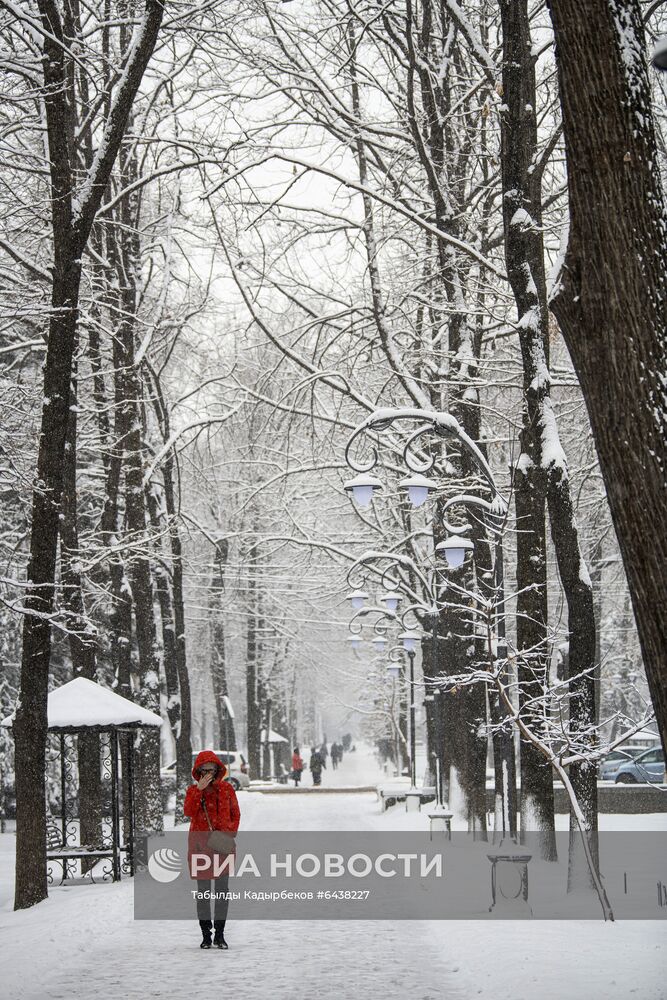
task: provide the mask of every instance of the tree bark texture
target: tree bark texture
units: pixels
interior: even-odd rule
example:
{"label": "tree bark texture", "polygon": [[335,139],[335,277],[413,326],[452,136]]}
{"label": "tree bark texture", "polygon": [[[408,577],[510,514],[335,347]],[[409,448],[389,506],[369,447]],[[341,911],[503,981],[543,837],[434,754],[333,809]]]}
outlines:
{"label": "tree bark texture", "polygon": [[[501,167],[505,253],[508,276],[515,297],[523,368],[523,395],[520,452],[514,475],[517,558],[516,578],[517,598],[516,625],[518,661],[519,706],[523,712],[544,689],[549,661],[547,638],[546,474],[543,465],[544,406],[550,391],[548,364],[548,319],[541,220],[541,189],[538,162],[535,72],[527,0],[501,0],[503,42],[501,139],[502,143]],[[539,832],[542,859],[556,860],[553,775],[541,754],[528,741],[522,741],[520,755],[521,791],[521,831]],[[540,727],[540,705],[529,713],[529,725]]]}
{"label": "tree bark texture", "polygon": [[219,736],[219,746],[229,750],[237,749],[234,721],[229,715],[222,696],[229,696],[226,671],[226,655],[225,628],[223,616],[223,601],[225,570],[228,557],[229,544],[226,539],[220,539],[216,544],[215,559],[209,593],[209,611],[211,662],[211,676],[218,720]]}
{"label": "tree bark texture", "polygon": [[[75,359],[72,381],[63,474],[62,516],[60,526],[62,602],[67,613],[66,622],[69,632],[69,641],[73,675],[96,681],[97,633],[86,614],[79,558],[77,487],[77,388]],[[83,844],[100,844],[102,840],[102,788],[100,762],[101,747],[99,734],[95,732],[80,732],[76,739],[79,782],[79,842]],[[94,859],[81,859],[83,874],[94,866]]]}
{"label": "tree bark texture", "polygon": [[47,726],[47,698],[51,645],[50,618],[54,604],[60,506],[63,488],[63,462],[70,403],[70,389],[77,328],[82,256],[119,148],[131,107],[156,42],[164,7],[156,0],[147,0],[140,36],[111,105],[96,159],[88,172],[77,212],[72,208],[75,166],[71,159],[70,137],[73,133],[75,97],[63,21],[56,0],[39,0],[39,14],[44,31],[42,47],[43,97],[50,164],[53,246],[53,271],[50,320],[44,372],[44,394],[32,512],[21,669],[20,699],[14,726],[16,753],[17,825],[15,909],[30,907],[47,896],[46,855],[46,807],[44,781]]}
{"label": "tree bark texture", "polygon": [[251,778],[261,775],[261,709],[259,691],[258,662],[258,618],[256,577],[257,571],[257,549],[251,544],[245,563],[245,567],[248,574],[247,597],[246,673],[246,706],[248,761]]}
{"label": "tree bark texture", "polygon": [[[176,739],[176,822],[185,821],[182,811],[185,794],[191,782],[191,760],[192,756],[190,683],[187,659],[185,627],[185,610],[182,544],[179,530],[177,500],[180,478],[175,451],[170,446],[165,455],[161,467],[164,492],[165,511],[168,520],[171,561],[171,593],[174,621],[174,659],[178,681],[179,701],[179,720]],[[153,389],[151,394],[163,441],[165,445],[171,440],[171,429],[168,409],[165,402],[159,377],[146,361],[146,367],[150,372]]]}
{"label": "tree bark texture", "polygon": [[[125,473],[125,514],[128,536],[136,550],[129,564],[129,572],[139,665],[139,703],[156,714],[160,714],[159,680],[160,670],[151,564],[148,552],[146,498],[143,483],[143,425],[141,408],[142,384],[135,358],[135,338],[140,260],[137,230],[138,214],[131,195],[120,203],[117,235],[118,251],[114,256],[119,290],[115,324],[115,335],[119,351],[117,376],[122,398],[120,402],[120,439],[118,443],[122,448]],[[136,782],[140,791],[135,800],[137,830],[158,831],[164,826],[160,790],[160,731],[152,728],[140,731],[135,742]],[[132,178],[135,166],[130,162],[120,164],[126,181]]]}
{"label": "tree bark texture", "polygon": [[663,745],[667,749],[667,576],[667,520],[665,516],[665,470],[667,466],[667,407],[665,403],[667,324],[667,242],[664,197],[660,181],[640,4],[635,0],[548,0],[554,31],[567,160],[570,213],[569,239],[558,285],[551,302],[582,386],[614,524],[628,580],[649,685]]}

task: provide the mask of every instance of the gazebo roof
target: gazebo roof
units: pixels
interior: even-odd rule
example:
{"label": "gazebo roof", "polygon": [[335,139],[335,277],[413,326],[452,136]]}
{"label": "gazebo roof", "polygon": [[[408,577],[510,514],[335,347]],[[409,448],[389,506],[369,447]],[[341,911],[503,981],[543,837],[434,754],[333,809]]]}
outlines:
{"label": "gazebo roof", "polygon": [[[48,730],[71,731],[88,728],[100,729],[158,727],[162,725],[161,717],[112,691],[86,678],[78,677],[53,691],[48,696],[47,708],[48,714]],[[0,725],[11,728],[14,718],[14,713],[1,721]]]}

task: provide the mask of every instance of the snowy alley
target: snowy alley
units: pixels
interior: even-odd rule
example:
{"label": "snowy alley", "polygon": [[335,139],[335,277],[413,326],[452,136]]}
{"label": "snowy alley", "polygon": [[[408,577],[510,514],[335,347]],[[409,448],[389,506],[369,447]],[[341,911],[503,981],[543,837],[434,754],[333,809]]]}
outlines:
{"label": "snowy alley", "polygon": [[[661,1000],[666,996],[664,984],[665,923],[661,921],[620,921],[611,925],[596,921],[310,921],[235,921],[230,910],[227,952],[200,952],[197,922],[132,920],[132,882],[53,888],[48,900],[26,912],[12,913],[12,834],[0,836],[2,979],[1,996],[27,1000],[126,1000],[168,998],[192,991],[195,982],[199,992],[213,996],[237,996],[247,1000],[313,1000],[475,1000],[564,1000],[625,1000],[635,994],[643,1000]],[[424,825],[423,814],[406,815],[401,804],[381,815],[375,793],[271,794],[248,792],[239,794],[243,829],[302,829],[379,830]],[[338,785],[368,784],[382,777],[371,755],[362,747],[358,754],[349,754],[331,778]],[[646,819],[667,826],[666,815]]]}
{"label": "snowy alley", "polygon": [[667,1000],[667,0],[0,0],[0,1000]]}

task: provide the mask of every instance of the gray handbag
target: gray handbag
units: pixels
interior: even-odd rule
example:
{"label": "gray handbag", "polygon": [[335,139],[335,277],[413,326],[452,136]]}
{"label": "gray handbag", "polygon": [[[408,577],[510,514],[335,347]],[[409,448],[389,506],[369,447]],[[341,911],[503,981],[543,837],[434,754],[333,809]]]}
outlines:
{"label": "gray handbag", "polygon": [[233,853],[235,846],[235,840],[233,835],[228,832],[214,829],[211,823],[204,797],[203,794],[201,801],[209,829],[211,832],[207,840],[207,847],[214,852],[227,855]]}

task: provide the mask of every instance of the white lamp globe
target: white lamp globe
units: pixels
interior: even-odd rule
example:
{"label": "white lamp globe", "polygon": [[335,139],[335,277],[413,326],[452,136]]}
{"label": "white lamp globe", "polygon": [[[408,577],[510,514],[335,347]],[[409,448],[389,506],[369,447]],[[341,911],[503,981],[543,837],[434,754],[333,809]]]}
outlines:
{"label": "white lamp globe", "polygon": [[401,595],[394,591],[386,591],[384,594],[380,595],[379,600],[389,612],[394,612],[396,611],[401,600]]}
{"label": "white lamp globe", "polygon": [[372,639],[372,644],[377,651],[381,651],[385,649],[387,642],[386,638],[383,636],[378,636]]}
{"label": "white lamp globe", "polygon": [[403,489],[407,491],[409,500],[414,507],[420,507],[429,497],[430,493],[437,488],[437,483],[433,480],[419,474],[415,474],[400,481],[399,486]]}
{"label": "white lamp globe", "polygon": [[459,568],[463,565],[467,553],[473,549],[473,544],[470,539],[457,535],[452,535],[444,541],[435,546],[437,555],[444,556],[449,567],[453,569]]}
{"label": "white lamp globe", "polygon": [[409,653],[416,651],[416,644],[419,638],[418,633],[412,632],[405,632],[399,635],[399,639],[401,640],[404,650]]}
{"label": "white lamp globe", "polygon": [[401,675],[401,666],[398,664],[391,663],[387,665],[386,670],[387,676],[394,679],[398,679]]}
{"label": "white lamp globe", "polygon": [[361,648],[363,640],[360,635],[351,635],[346,640],[349,644],[352,649],[355,650]]}
{"label": "white lamp globe", "polygon": [[343,484],[343,488],[352,495],[355,502],[360,506],[364,507],[369,505],[373,498],[375,489],[381,489],[382,483],[380,479],[367,473],[362,473],[352,479],[348,480]]}
{"label": "white lamp globe", "polygon": [[359,610],[363,608],[365,601],[369,596],[366,592],[357,590],[359,591],[354,591],[347,595],[347,599],[350,600],[352,608],[355,610]]}

